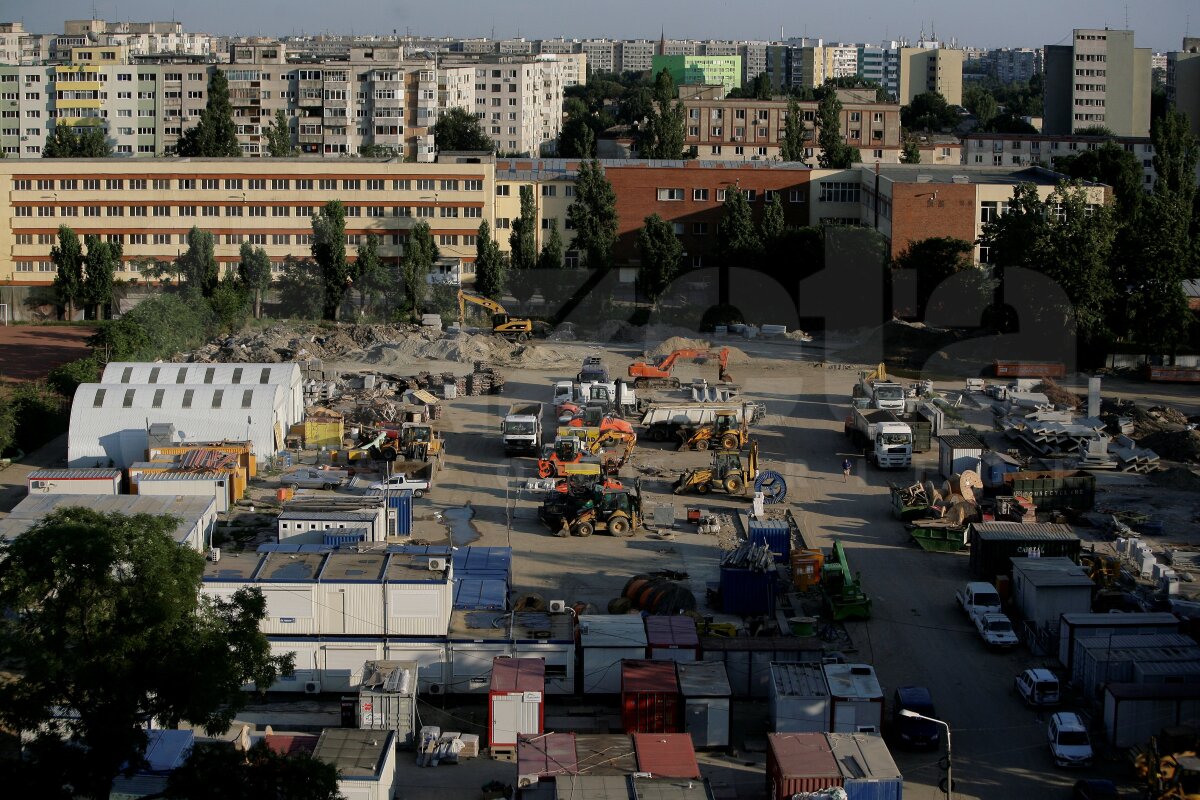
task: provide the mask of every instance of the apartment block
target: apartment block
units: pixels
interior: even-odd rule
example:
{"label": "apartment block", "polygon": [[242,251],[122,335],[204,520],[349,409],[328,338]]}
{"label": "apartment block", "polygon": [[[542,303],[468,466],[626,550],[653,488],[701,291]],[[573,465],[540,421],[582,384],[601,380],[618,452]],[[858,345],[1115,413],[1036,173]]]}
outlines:
{"label": "apartment block", "polygon": [[1103,147],[1105,143],[1111,141],[1134,155],[1142,167],[1144,187],[1148,190],[1152,188],[1156,175],[1153,165],[1154,148],[1149,137],[1116,137],[1070,135],[971,133],[962,137],[964,161],[968,166],[1002,166],[1015,167],[1040,165],[1055,169],[1060,159]]}
{"label": "apartment block", "polygon": [[470,67],[474,73],[474,112],[481,122],[484,131],[495,143],[499,152],[512,155],[538,156],[554,150],[561,127],[564,80],[565,74],[577,75],[580,62],[574,58],[548,54],[531,57],[498,57],[474,58],[467,62],[457,60],[453,55],[447,56],[446,66]]}
{"label": "apartment block", "polygon": [[71,47],[94,45],[125,47],[132,56],[164,54],[188,55],[204,57],[215,54],[213,39],[209,34],[185,31],[182,23],[177,21],[126,22],[112,22],[96,19],[82,20],[67,20],[64,24],[63,35],[56,38],[56,49],[66,54]]}
{"label": "apartment block", "polygon": [[21,22],[0,22],[0,65],[20,66],[41,64],[50,57],[53,38],[51,35],[31,33],[25,30]]}
{"label": "apartment block", "polygon": [[899,43],[889,42],[879,46],[869,45],[858,46],[857,69],[857,77],[877,83],[884,88],[893,99],[897,97],[899,92]]}
{"label": "apartment block", "polygon": [[987,51],[987,58],[989,73],[1002,83],[1021,82],[1029,81],[1034,75],[1042,73],[1042,50],[1026,48],[1000,48]]}
{"label": "apartment block", "polygon": [[1099,125],[1107,128],[1120,137],[1144,137],[1149,135],[1151,82],[1150,73],[1151,49],[1134,47],[1134,32],[1129,30],[1075,29],[1071,45],[1048,45],[1045,49],[1044,132],[1057,135],[1070,134],[1081,128]]}
{"label": "apartment block", "polygon": [[1194,135],[1200,136],[1200,38],[1188,37],[1183,40],[1182,50],[1168,53],[1166,80],[1167,99],[1175,109],[1187,116],[1191,130]]}
{"label": "apartment block", "polygon": [[309,257],[311,241],[311,217],[330,199],[345,204],[348,254],[351,258],[368,233],[379,235],[381,257],[394,264],[402,255],[409,231],[420,220],[429,224],[445,259],[473,261],[476,231],[482,221],[494,222],[495,167],[488,158],[465,163],[418,164],[394,160],[298,158],[290,159],[1,159],[0,169],[0,285],[35,286],[51,284],[55,272],[49,256],[60,224],[122,245],[124,262],[117,277],[130,282],[141,279],[134,265],[142,259],[174,260],[186,245],[187,234],[193,225],[216,235],[216,259],[230,270],[237,263],[242,242],[265,248],[277,268],[287,256]]}
{"label": "apartment block", "polygon": [[[698,158],[706,160],[767,161],[780,159],[789,102],[785,100],[762,101],[743,99],[685,99],[685,143]],[[901,146],[899,105],[894,103],[876,103],[853,90],[839,90],[839,99],[843,105],[840,121],[840,129],[847,144],[860,149],[864,162],[899,163]],[[817,102],[800,102],[801,121],[808,132],[809,140],[805,153],[805,159],[813,163],[821,153],[816,141]]]}
{"label": "apartment block", "polygon": [[736,55],[724,56],[662,55],[656,55],[653,59],[652,71],[656,74],[665,69],[669,72],[676,86],[688,84],[721,85],[726,92],[741,86],[742,74],[741,57]]}
{"label": "apartment block", "polygon": [[929,92],[939,92],[950,105],[962,105],[962,77],[963,51],[938,46],[934,43],[927,42],[915,47],[902,47],[899,52],[899,82],[898,99],[901,105],[909,105],[917,95]]}

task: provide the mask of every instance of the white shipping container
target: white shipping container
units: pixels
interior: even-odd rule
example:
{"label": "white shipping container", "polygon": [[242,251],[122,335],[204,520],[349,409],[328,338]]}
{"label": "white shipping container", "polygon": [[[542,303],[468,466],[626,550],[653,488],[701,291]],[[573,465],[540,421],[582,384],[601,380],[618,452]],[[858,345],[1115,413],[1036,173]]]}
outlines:
{"label": "white shipping container", "polygon": [[489,640],[485,641],[458,642],[454,641],[449,643],[451,673],[446,689],[447,693],[469,694],[479,694],[488,692],[491,675],[492,662],[497,656],[512,656],[512,644],[506,641]]}
{"label": "white shipping container", "polygon": [[439,694],[444,692],[448,678],[449,667],[448,646],[444,640],[423,640],[387,639],[385,646],[385,654],[388,660],[411,661],[416,663],[418,672],[417,689],[419,693]]}
{"label": "white shipping container", "polygon": [[621,661],[625,659],[645,659],[647,642],[643,620],[640,615],[586,615],[579,618],[580,642],[583,651],[582,664],[583,693],[619,693],[621,688]]}
{"label": "white shipping container", "polygon": [[319,583],[316,588],[320,633],[328,635],[382,635],[385,631],[382,597],[383,591],[381,584],[373,581],[357,583]]}
{"label": "white shipping container", "polygon": [[830,732],[830,697],[821,665],[816,663],[774,663],[769,666],[769,710],[772,732],[783,733]]}
{"label": "white shipping container", "polygon": [[443,579],[438,581],[429,581],[409,583],[390,583],[386,584],[387,598],[387,634],[394,636],[447,636],[453,601],[453,589],[449,580]]}
{"label": "white shipping container", "polygon": [[384,651],[382,639],[373,641],[364,640],[352,642],[324,643],[321,648],[322,670],[321,677],[322,691],[345,691],[357,688],[361,682],[364,662],[382,660]]}
{"label": "white shipping container", "polygon": [[271,657],[294,654],[294,673],[289,676],[283,676],[268,690],[279,692],[304,692],[306,683],[319,681],[320,675],[319,656],[319,642],[314,638],[291,638],[268,637]]}

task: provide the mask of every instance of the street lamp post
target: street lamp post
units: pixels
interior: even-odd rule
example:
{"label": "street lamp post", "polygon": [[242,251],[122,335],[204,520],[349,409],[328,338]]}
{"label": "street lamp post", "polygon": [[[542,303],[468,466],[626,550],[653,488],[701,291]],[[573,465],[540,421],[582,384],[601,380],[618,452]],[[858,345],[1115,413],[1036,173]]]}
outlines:
{"label": "street lamp post", "polygon": [[952,764],[951,731],[949,723],[942,720],[920,714],[920,713],[907,709],[902,709],[899,713],[904,717],[925,720],[936,723],[944,727],[946,731],[947,769],[945,788],[945,795],[947,800],[951,800],[953,791]]}

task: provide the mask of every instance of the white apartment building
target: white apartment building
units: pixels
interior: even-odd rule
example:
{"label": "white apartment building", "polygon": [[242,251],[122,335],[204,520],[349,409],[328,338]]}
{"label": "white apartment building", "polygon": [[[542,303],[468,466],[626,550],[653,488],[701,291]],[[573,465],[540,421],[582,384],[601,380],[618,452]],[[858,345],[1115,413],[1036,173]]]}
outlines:
{"label": "white apartment building", "polygon": [[1153,166],[1154,149],[1149,137],[1120,137],[1114,140],[1101,136],[1026,134],[971,133],[962,137],[963,163],[971,167],[988,166],[1033,166],[1042,165],[1056,170],[1058,159],[1101,148],[1108,141],[1112,141],[1134,155],[1143,168],[1143,187],[1148,191],[1152,188],[1156,175]]}
{"label": "white apartment building", "polygon": [[537,156],[554,148],[561,129],[564,77],[568,63],[577,71],[577,63],[550,53],[532,58],[508,58],[480,61],[474,64],[475,114],[481,121],[484,132],[495,142],[499,152]]}
{"label": "white apartment building", "polygon": [[620,60],[620,44],[612,40],[602,39],[600,40],[585,40],[579,44],[581,52],[585,54],[590,72],[608,74],[619,72]]}
{"label": "white apartment building", "polygon": [[1075,29],[1069,45],[1046,45],[1045,52],[1044,132],[1055,134],[1072,134],[1080,128],[1102,125],[1119,136],[1146,137],[1150,131],[1151,51],[1147,48],[1134,48],[1134,32],[1130,30]]}
{"label": "white apartment building", "polygon": [[617,71],[621,72],[630,71],[644,72],[652,69],[653,56],[658,54],[659,42],[644,39],[619,42],[620,58]]}
{"label": "white apartment building", "polygon": [[999,48],[988,51],[987,56],[989,70],[1001,83],[1022,82],[1030,80],[1033,75],[1041,73],[1042,69],[1042,50],[1026,48]]}
{"label": "white apartment building", "polygon": [[34,65],[43,62],[49,58],[53,37],[49,35],[31,33],[25,30],[21,22],[0,22],[0,65]]}

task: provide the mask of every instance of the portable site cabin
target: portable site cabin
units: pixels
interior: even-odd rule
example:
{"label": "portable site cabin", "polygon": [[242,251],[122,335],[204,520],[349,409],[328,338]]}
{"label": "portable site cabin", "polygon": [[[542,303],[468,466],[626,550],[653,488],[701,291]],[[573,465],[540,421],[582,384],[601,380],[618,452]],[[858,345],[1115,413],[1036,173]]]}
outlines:
{"label": "portable site cabin", "polygon": [[345,728],[324,728],[313,753],[315,759],[334,765],[338,770],[338,793],[347,800],[391,800],[395,793],[396,771],[396,733]]}
{"label": "portable site cabin", "polygon": [[206,385],[271,385],[281,387],[284,395],[282,422],[285,432],[294,424],[303,420],[305,410],[301,366],[294,362],[268,363],[191,363],[109,362],[102,375],[100,383],[149,386]]}
{"label": "portable site cabin", "polygon": [[386,537],[385,525],[387,520],[387,510],[382,506],[351,511],[334,511],[299,509],[286,510],[277,517],[277,531],[279,544],[324,544],[326,533],[352,529],[356,531],[365,531],[365,542],[383,542]]}
{"label": "portable site cabin", "polygon": [[884,700],[883,693],[873,667],[863,664],[824,664],[823,668],[830,696],[830,733],[851,733],[864,732],[879,733],[882,729]]}
{"label": "portable site cabin", "polygon": [[141,475],[138,482],[138,494],[142,496],[189,496],[212,497],[215,501],[218,514],[226,512],[229,507],[229,482],[231,478],[229,473],[160,472]]}
{"label": "portable site cabin", "polygon": [[99,469],[38,469],[29,473],[26,480],[28,494],[115,495],[120,494],[122,474],[120,470],[103,468]]}
{"label": "portable site cabin", "polygon": [[1056,631],[1062,614],[1085,613],[1090,611],[1094,583],[1087,575],[1086,570],[1068,558],[1060,557],[1032,558],[1018,557],[1011,559],[1013,577],[1012,584],[1012,597],[1020,616],[1040,630]]}
{"label": "portable site cabin", "polygon": [[1149,635],[1179,632],[1180,620],[1173,614],[1166,612],[1140,612],[1136,613],[1087,613],[1065,614],[1061,617],[1058,642],[1058,661],[1070,673],[1073,669],[1076,641],[1087,638],[1110,638],[1114,636]]}
{"label": "portable site cabin", "polygon": [[621,689],[621,660],[626,659],[644,659],[646,655],[647,641],[643,619],[638,615],[584,615],[579,618],[580,644],[582,651],[582,690],[585,694],[596,693],[618,693]]}
{"label": "portable site cabin", "polygon": [[493,661],[488,696],[488,745],[494,756],[500,748],[514,755],[519,735],[541,735],[544,729],[545,701],[545,663],[539,658],[496,657]]}
{"label": "portable site cabin", "polygon": [[0,523],[0,538],[8,538],[27,529],[56,509],[74,506],[83,506],[99,513],[170,515],[180,520],[172,534],[176,542],[200,552],[206,551],[210,544],[218,513],[215,500],[210,497],[178,496],[147,497],[136,495],[90,495],[36,494],[25,497]]}
{"label": "portable site cabin", "polygon": [[969,469],[977,474],[982,472],[982,456],[986,447],[977,437],[966,435],[938,436],[939,450],[939,470],[944,477],[948,478],[955,474],[961,474]]}
{"label": "portable site cabin", "polygon": [[286,395],[281,387],[273,385],[174,385],[162,387],[121,384],[81,384],[76,390],[72,404],[68,440],[68,464],[72,467],[112,466],[123,469],[146,458],[150,443],[150,427],[158,423],[173,426],[171,433],[175,444],[226,440],[251,441],[258,458],[264,458],[281,447],[286,429]]}
{"label": "portable site cabin", "polygon": [[380,660],[364,663],[355,709],[355,717],[357,728],[366,730],[395,731],[399,747],[410,747],[415,744],[417,733],[417,666],[415,662]]}
{"label": "portable site cabin", "polygon": [[771,730],[778,733],[791,732],[825,732],[830,730],[830,699],[828,686],[821,663],[771,663],[770,668],[770,696],[769,709]]}
{"label": "portable site cabin", "polygon": [[698,748],[716,748],[730,746],[731,727],[730,688],[723,662],[698,661],[676,664],[680,691],[684,704],[684,731],[691,735],[694,746]]}

